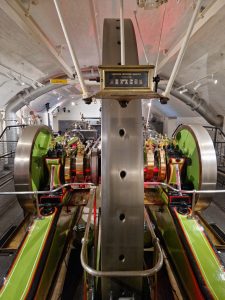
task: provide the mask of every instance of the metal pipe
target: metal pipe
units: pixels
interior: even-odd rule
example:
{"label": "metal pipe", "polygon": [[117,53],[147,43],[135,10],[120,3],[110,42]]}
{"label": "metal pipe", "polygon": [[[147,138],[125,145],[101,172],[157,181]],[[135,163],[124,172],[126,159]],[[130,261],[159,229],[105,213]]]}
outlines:
{"label": "metal pipe", "polygon": [[99,60],[99,65],[101,61],[101,42],[100,35],[99,22],[97,20],[98,14],[95,1],[93,0],[91,0],[90,3],[91,10],[93,15],[94,23],[93,21],[94,25],[94,30],[96,38],[97,49]]}
{"label": "metal pipe", "polygon": [[146,123],[146,128],[148,125],[150,114],[152,101],[151,99],[150,102],[148,104],[149,107],[148,112]]}
{"label": "metal pipe", "polygon": [[157,56],[156,61],[154,72],[154,77],[158,76],[157,75],[158,69],[158,65],[160,53],[161,43],[162,36],[164,23],[166,10],[167,4],[167,2],[164,6],[164,11],[162,20],[162,24],[160,34],[158,48]]}
{"label": "metal pipe", "polygon": [[180,190],[173,187],[166,183],[160,182],[144,182],[145,188],[148,188],[148,186],[159,186],[166,187],[172,190],[172,191],[184,193],[188,194],[210,194],[217,193],[215,194],[225,193],[225,190],[193,190]]}
{"label": "metal pipe", "polygon": [[[6,126],[10,126],[15,125],[15,121],[12,121],[17,119],[16,112],[20,109],[25,105],[30,103],[30,102],[46,93],[64,86],[65,85],[54,85],[50,83],[36,89],[35,90],[32,86],[28,89],[26,89],[26,93],[22,94],[20,93],[14,96],[8,103],[6,107],[5,114],[5,120]],[[13,140],[17,141],[17,136],[16,131],[11,130],[13,131],[7,131],[6,136],[7,141],[9,140],[13,141]],[[11,149],[9,144],[7,148],[9,152]]]}
{"label": "metal pipe", "polygon": [[[163,256],[159,241],[154,232],[153,228],[152,228],[150,220],[148,220],[147,219],[147,224],[151,233],[153,237],[153,243],[155,250],[159,253],[157,262],[153,268],[145,270],[137,271],[136,270],[132,271],[99,271],[89,266],[86,261],[87,261],[87,255],[88,237],[90,228],[92,212],[93,208],[94,197],[95,193],[91,190],[91,197],[90,202],[89,213],[87,221],[86,228],[84,236],[83,241],[80,258],[81,259],[81,263],[85,271],[89,274],[95,277],[146,277],[151,276],[157,273],[161,268],[163,264]],[[146,218],[148,219],[148,216],[146,211]]]}
{"label": "metal pipe", "polygon": [[121,65],[125,65],[125,42],[124,25],[124,9],[123,0],[120,0],[120,32],[121,48]]}
{"label": "metal pipe", "polygon": [[[170,90],[170,94],[183,102],[187,105],[191,107],[192,110],[197,112],[208,122],[212,125],[221,128],[223,125],[223,116],[219,115],[218,114],[214,109],[213,107],[209,106],[209,105],[204,99],[199,97],[198,94],[194,94],[186,93],[181,94],[180,92],[175,89]],[[162,85],[158,85],[160,90],[165,90],[165,89]]]}
{"label": "metal pipe", "polygon": [[145,47],[142,35],[140,29],[140,28],[137,17],[137,12],[136,10],[132,13],[134,13],[134,17],[136,22],[137,27],[141,42],[143,50],[143,51],[145,58],[147,64],[149,64],[149,62]]}
{"label": "metal pipe", "polygon": [[67,30],[65,26],[61,12],[58,4],[57,0],[54,0],[54,2],[56,9],[60,22],[62,28],[69,50],[78,78],[83,94],[83,98],[88,98],[89,96],[88,91],[84,82],[84,80],[82,74],[76,54],[73,48],[68,35]]}
{"label": "metal pipe", "polygon": [[183,42],[178,55],[173,69],[169,80],[165,91],[163,94],[166,97],[168,97],[172,88],[174,82],[181,65],[190,37],[196,20],[201,4],[203,0],[198,0],[198,2],[197,3],[189,25]]}
{"label": "metal pipe", "polygon": [[[92,189],[97,187],[92,183],[79,183],[75,182],[77,183],[68,183],[61,185],[56,188],[51,190],[37,191],[30,191],[4,192],[0,192],[0,195],[15,195],[42,194],[55,193],[64,188],[70,186],[77,190],[82,190],[87,189],[87,186]],[[166,187],[172,190],[172,191],[184,193],[189,194],[216,194],[221,194],[225,193],[225,190],[180,190],[173,187],[166,183],[160,182],[144,182],[145,188],[147,188],[151,186],[159,186]],[[80,186],[85,186],[83,187],[78,187]]]}
{"label": "metal pipe", "polygon": [[39,203],[38,199],[38,195],[39,194],[35,193],[35,201],[37,212],[37,218],[40,219],[42,218],[40,211]]}
{"label": "metal pipe", "polygon": [[50,92],[51,91],[62,87],[66,85],[54,85],[49,83],[45,85],[39,88],[35,89],[32,88],[34,87],[31,87],[25,91],[27,91],[27,93],[23,95],[19,94],[15,95],[8,103],[6,107],[5,114],[6,126],[10,126],[12,121],[12,120],[16,120],[16,112],[20,109],[26,104],[28,104],[32,101],[46,93]]}
{"label": "metal pipe", "polygon": [[198,94],[191,95],[184,93],[186,94],[181,94],[177,91],[172,89],[171,94],[171,95],[176,97],[183,102],[188,105],[192,108],[192,110],[197,112],[208,122],[213,125],[217,127],[222,127],[223,125],[223,117],[219,115],[218,114],[214,109],[213,107],[209,106],[207,102],[203,99],[198,96]]}
{"label": "metal pipe", "polygon": [[196,202],[196,193],[194,192],[192,196],[192,209],[191,216],[194,216],[194,209]]}

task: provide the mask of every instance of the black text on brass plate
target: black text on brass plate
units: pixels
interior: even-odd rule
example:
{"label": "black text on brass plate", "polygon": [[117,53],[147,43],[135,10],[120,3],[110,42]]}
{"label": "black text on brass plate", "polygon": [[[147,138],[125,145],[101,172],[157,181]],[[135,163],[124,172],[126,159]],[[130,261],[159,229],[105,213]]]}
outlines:
{"label": "black text on brass plate", "polygon": [[148,76],[149,72],[147,71],[131,71],[127,72],[119,71],[105,71],[105,80],[104,84],[105,88],[136,88],[134,89],[141,88],[147,88],[149,87],[148,82]]}

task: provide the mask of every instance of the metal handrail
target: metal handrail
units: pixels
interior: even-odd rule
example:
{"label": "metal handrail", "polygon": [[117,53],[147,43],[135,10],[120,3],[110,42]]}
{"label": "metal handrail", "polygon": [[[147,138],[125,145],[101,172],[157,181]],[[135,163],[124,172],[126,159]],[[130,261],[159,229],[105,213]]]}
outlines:
{"label": "metal handrail", "polygon": [[217,131],[219,131],[221,135],[223,135],[225,138],[225,133],[220,129],[222,128],[210,126],[202,126],[207,129],[211,129]]}
{"label": "metal handrail", "polygon": [[87,273],[95,277],[146,277],[151,276],[158,272],[161,268],[163,264],[163,257],[162,250],[159,243],[159,239],[157,238],[151,225],[151,223],[147,214],[146,209],[145,212],[145,218],[147,218],[147,224],[151,233],[152,233],[153,239],[153,245],[154,247],[158,252],[159,253],[157,262],[153,268],[144,270],[118,271],[99,271],[89,266],[86,260],[87,254],[88,238],[90,227],[94,198],[95,194],[92,190],[92,195],[90,203],[89,213],[87,221],[86,228],[84,236],[83,241],[80,257],[82,266]]}
{"label": "metal handrail", "polygon": [[1,140],[3,136],[7,129],[11,130],[9,129],[11,128],[20,128],[21,127],[22,128],[27,126],[29,125],[23,124],[19,125],[10,125],[6,126],[0,135],[0,140]]}
{"label": "metal handrail", "polygon": [[[12,152],[3,153],[5,154],[0,155],[0,159],[7,158],[9,155],[11,158],[14,153],[15,155],[15,151],[10,151]],[[1,142],[1,141],[0,140],[0,142]]]}
{"label": "metal handrail", "polygon": [[[47,194],[53,194],[66,187],[71,186],[71,187],[75,186],[77,191],[77,189],[82,190],[87,189],[86,185],[87,186],[93,189],[94,189],[97,187],[93,184],[95,183],[79,183],[75,182],[77,183],[68,183],[58,186],[57,188],[43,191],[25,191],[7,192],[0,192],[0,195],[30,195]],[[85,187],[80,187],[78,186],[83,186],[81,185],[85,185]]]}
{"label": "metal handrail", "polygon": [[170,185],[166,183],[160,182],[144,182],[145,188],[148,184],[148,186],[158,186],[167,187],[173,191],[180,193],[180,192],[186,194],[204,194],[221,193],[225,193],[225,190],[195,190],[197,189],[189,190],[177,189]]}
{"label": "metal handrail", "polygon": [[[60,184],[57,188],[43,191],[27,191],[7,192],[0,192],[0,195],[17,195],[42,194],[52,194],[66,187],[71,186],[78,186],[77,188],[78,189],[86,189],[86,186],[89,186],[91,188],[96,188],[96,186],[92,183],[84,183],[78,182],[74,183],[68,183],[61,185]],[[166,183],[160,182],[144,182],[145,187],[147,186],[145,185],[152,186],[158,186],[167,187],[172,190],[179,193],[180,192],[186,194],[210,194],[214,193],[219,194],[225,193],[225,190],[195,190],[197,189],[189,190],[177,189],[170,185]],[[81,185],[85,185],[85,187],[78,187],[81,186],[83,186]]]}

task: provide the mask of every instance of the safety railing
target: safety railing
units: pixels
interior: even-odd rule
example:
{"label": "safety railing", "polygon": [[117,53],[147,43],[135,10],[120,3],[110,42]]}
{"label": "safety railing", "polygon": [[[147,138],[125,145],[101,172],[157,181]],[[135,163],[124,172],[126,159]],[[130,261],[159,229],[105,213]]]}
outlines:
{"label": "safety railing", "polygon": [[96,186],[92,183],[81,183],[75,182],[77,183],[68,183],[61,185],[60,184],[57,188],[49,189],[51,190],[35,191],[16,191],[14,192],[10,191],[6,191],[4,192],[0,191],[0,195],[34,195],[49,194],[53,194],[67,187],[71,187],[74,189],[83,190],[88,188],[96,188]]}
{"label": "safety railing", "polygon": [[[17,129],[18,128],[23,128],[27,126],[26,124],[19,124],[17,125],[12,125],[6,126],[0,135],[0,141],[1,141],[3,137],[7,130],[11,130],[13,128]],[[16,141],[12,141],[10,142],[14,142]]]}
{"label": "safety railing", "polygon": [[10,158],[14,157],[15,151],[12,151],[5,153],[1,155],[0,154],[0,159]]}
{"label": "safety railing", "polygon": [[[66,183],[62,185],[60,185],[56,188],[40,191],[14,191],[16,192],[8,191],[3,191],[5,192],[0,191],[0,195],[30,195],[53,194],[67,187],[71,187],[74,189],[83,190],[88,188],[92,189],[96,189],[96,186],[92,183],[88,183],[90,182],[84,183],[77,182],[75,183]],[[175,192],[185,194],[192,194],[196,196],[196,195],[201,194],[221,194],[225,193],[225,189],[217,190],[196,190],[198,189],[188,190],[178,189],[166,183],[162,182],[144,182],[144,187],[146,188],[152,186],[159,186],[167,188]]]}
{"label": "safety railing", "polygon": [[[0,135],[0,158],[4,164],[7,164],[12,165],[14,160],[15,153],[18,140],[18,137],[21,129],[27,126],[28,125],[22,124],[18,124],[16,125],[12,125],[6,126]],[[7,134],[11,131],[10,135],[8,137]],[[3,153],[6,152],[7,150],[7,153]],[[2,160],[5,159],[4,161]]]}
{"label": "safety railing", "polygon": [[225,174],[225,134],[221,129],[221,128],[210,126],[204,126],[207,130],[211,137],[212,138],[216,153],[217,159],[217,165],[218,171],[219,171]]}
{"label": "safety railing", "polygon": [[162,250],[159,243],[159,239],[156,236],[150,220],[146,210],[144,212],[147,225],[152,235],[153,243],[153,245],[158,255],[158,258],[156,264],[150,269],[142,270],[120,271],[105,271],[97,270],[88,265],[87,260],[88,254],[87,256],[87,251],[89,239],[88,240],[91,221],[93,207],[95,194],[93,190],[92,192],[92,196],[91,198],[89,212],[84,236],[82,246],[80,257],[82,266],[87,273],[95,277],[146,277],[151,276],[157,273],[161,268],[163,264],[163,255]]}
{"label": "safety railing", "polygon": [[[145,270],[117,271],[101,271],[95,269],[88,265],[87,260],[87,251],[89,239],[88,240],[89,235],[91,220],[93,209],[95,194],[96,186],[92,183],[67,183],[54,188],[49,190],[41,191],[32,191],[0,192],[0,195],[36,195],[36,205],[38,218],[40,214],[39,208],[43,205],[38,202],[38,195],[45,194],[53,195],[55,193],[67,187],[71,187],[75,190],[83,190],[89,188],[91,194],[89,202],[90,204],[88,217],[81,252],[81,263],[85,271],[89,274],[95,277],[146,277],[151,276],[158,272],[162,266],[163,262],[163,255],[162,250],[160,246],[158,238],[156,236],[147,212],[144,208],[144,214],[147,225],[152,236],[154,249],[158,255],[157,261],[154,267]],[[178,189],[166,183],[160,182],[144,182],[144,187],[147,188],[152,186],[157,187],[162,187],[167,188],[175,192],[183,194],[192,194],[192,213],[187,217],[193,217],[194,211],[196,196],[200,194],[220,194],[225,193],[225,190],[188,190]]]}

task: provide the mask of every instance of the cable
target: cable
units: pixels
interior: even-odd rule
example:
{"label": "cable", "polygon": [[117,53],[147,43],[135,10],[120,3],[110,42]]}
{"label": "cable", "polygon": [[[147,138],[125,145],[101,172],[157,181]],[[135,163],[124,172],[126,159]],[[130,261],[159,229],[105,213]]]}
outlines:
{"label": "cable", "polygon": [[149,64],[149,62],[145,48],[144,42],[142,36],[139,25],[137,18],[137,11],[133,11],[135,20],[136,22],[137,27],[139,35],[141,40],[142,46],[144,53],[144,54],[147,64]]}
{"label": "cable", "polygon": [[165,14],[167,6],[167,4],[166,2],[164,9],[162,23],[160,35],[158,47],[158,52],[156,62],[155,64],[154,77],[157,75],[158,64],[160,52],[161,41],[163,29],[164,26]]}

